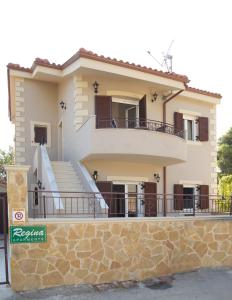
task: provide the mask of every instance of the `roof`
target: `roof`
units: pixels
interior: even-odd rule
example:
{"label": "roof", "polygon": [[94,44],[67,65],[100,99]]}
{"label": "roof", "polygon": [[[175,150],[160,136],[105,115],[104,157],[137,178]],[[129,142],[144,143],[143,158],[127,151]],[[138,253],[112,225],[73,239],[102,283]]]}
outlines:
{"label": "roof", "polygon": [[196,93],[208,96],[214,97],[220,99],[222,98],[221,94],[207,91],[192,87],[188,86],[187,86],[186,90],[190,92]]}
{"label": "roof", "polygon": [[187,86],[187,83],[190,81],[186,75],[182,75],[171,72],[165,72],[155,69],[150,68],[136,64],[122,61],[115,58],[106,57],[102,55],[99,55],[91,51],[89,51],[81,47],[77,53],[76,53],[70,58],[65,62],[61,64],[50,63],[48,59],[36,58],[30,68],[23,67],[18,64],[10,63],[7,66],[8,70],[17,70],[32,73],[37,66],[41,66],[59,70],[63,70],[70,65],[76,61],[80,58],[85,58],[102,62],[114,65],[147,73],[159,76],[178,81],[182,82],[186,85],[186,90],[192,92],[213,97],[218,98],[223,98],[220,94],[207,91]]}
{"label": "roof", "polygon": [[37,66],[42,66],[59,70],[63,70],[64,69],[76,61],[80,58],[85,58],[94,60],[127,68],[132,69],[143,72],[152,74],[182,82],[186,83],[190,81],[187,76],[174,73],[165,72],[155,69],[150,68],[136,64],[122,61],[115,58],[106,57],[102,55],[99,55],[90,51],[85,50],[84,48],[80,48],[78,52],[74,54],[74,55],[61,65],[61,64],[50,63],[47,59],[36,58],[30,68],[23,67],[18,64],[10,63],[7,65],[8,69],[17,70],[32,73]]}

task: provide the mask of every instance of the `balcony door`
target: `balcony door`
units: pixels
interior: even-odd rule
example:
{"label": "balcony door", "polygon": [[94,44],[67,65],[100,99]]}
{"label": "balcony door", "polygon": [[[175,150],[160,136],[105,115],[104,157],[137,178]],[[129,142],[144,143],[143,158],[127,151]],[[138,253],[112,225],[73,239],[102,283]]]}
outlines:
{"label": "balcony door", "polygon": [[121,128],[135,128],[137,124],[137,120],[139,116],[139,104],[138,100],[123,99],[117,98],[113,98],[112,101],[112,119],[115,125],[114,127]]}
{"label": "balcony door", "polygon": [[113,195],[113,200],[112,207],[113,205],[113,210],[115,213],[115,217],[130,217],[143,216],[143,211],[140,210],[139,214],[138,212],[138,208],[142,205],[137,201],[140,201],[138,193],[139,191],[139,184],[135,183],[131,183],[113,182],[113,189],[112,187]]}
{"label": "balcony door", "polygon": [[146,95],[141,99],[132,99],[120,98],[108,96],[95,96],[95,104],[96,124],[96,128],[125,128],[146,127],[146,120],[147,116],[146,107]]}
{"label": "balcony door", "polygon": [[195,210],[196,211],[197,211],[199,206],[199,193],[196,187],[194,186],[188,185],[184,185],[183,190],[183,202],[184,204],[183,211],[188,214],[193,214]]}
{"label": "balcony door", "polygon": [[126,127],[129,128],[133,128],[138,127],[139,123],[138,125],[139,106],[137,105],[135,106],[131,106],[133,107],[126,108],[125,113],[126,123]]}

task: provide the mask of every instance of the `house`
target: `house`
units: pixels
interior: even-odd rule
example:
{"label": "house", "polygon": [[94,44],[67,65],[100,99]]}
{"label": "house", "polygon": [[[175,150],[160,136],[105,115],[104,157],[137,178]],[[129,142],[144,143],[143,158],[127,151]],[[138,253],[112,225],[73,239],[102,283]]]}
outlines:
{"label": "house", "polygon": [[[216,149],[216,105],[220,103],[221,95],[191,87],[187,76],[164,72],[96,54],[82,48],[62,65],[51,63],[45,59],[36,58],[30,68],[24,68],[17,64],[8,64],[9,111],[10,119],[15,125],[15,142],[16,164],[25,164],[31,166],[28,179],[30,189],[35,191],[29,210],[38,214],[44,210],[43,205],[49,211],[75,212],[74,216],[79,216],[80,210],[88,216],[90,207],[99,213],[106,208],[108,217],[116,216],[125,217],[166,215],[170,213],[186,214],[207,211],[211,205],[209,195],[217,194]],[[41,192],[50,204],[41,204],[37,194]],[[50,196],[44,191],[51,191]]]}

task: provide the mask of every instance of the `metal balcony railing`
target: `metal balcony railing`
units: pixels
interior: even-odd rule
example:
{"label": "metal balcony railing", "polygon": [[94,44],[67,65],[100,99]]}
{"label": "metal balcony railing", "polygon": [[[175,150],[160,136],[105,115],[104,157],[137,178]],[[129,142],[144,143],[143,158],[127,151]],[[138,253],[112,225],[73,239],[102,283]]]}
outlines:
{"label": "metal balcony railing", "polygon": [[[190,216],[219,216],[232,215],[232,197],[225,197],[217,195],[203,195],[169,194],[165,195],[161,194],[143,193],[94,193],[72,192],[51,192],[40,190],[42,191],[29,191],[29,198],[31,210],[30,217],[35,218],[49,218],[53,217],[74,218],[101,218],[124,217],[132,218],[139,217],[152,217],[173,216],[177,217]],[[99,204],[102,197],[105,199],[105,205]],[[60,203],[60,207],[57,207],[57,203]]]}
{"label": "metal balcony railing", "polygon": [[146,119],[132,119],[120,118],[102,119],[98,119],[97,117],[96,122],[96,128],[118,128],[135,129],[155,131],[161,132],[177,136],[183,138],[184,138],[184,132],[182,129],[181,131],[174,127],[173,125],[166,123],[158,121]]}

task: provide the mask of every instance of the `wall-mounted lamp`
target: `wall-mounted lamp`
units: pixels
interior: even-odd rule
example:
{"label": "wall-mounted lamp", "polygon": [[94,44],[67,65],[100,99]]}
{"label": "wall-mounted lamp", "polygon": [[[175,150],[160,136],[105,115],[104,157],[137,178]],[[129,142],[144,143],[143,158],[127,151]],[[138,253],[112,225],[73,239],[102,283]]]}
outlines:
{"label": "wall-mounted lamp", "polygon": [[93,84],[95,94],[96,93],[98,93],[98,90],[99,84],[96,80]]}
{"label": "wall-mounted lamp", "polygon": [[141,190],[143,190],[145,188],[145,184],[143,183],[141,183],[140,186],[141,186]]}
{"label": "wall-mounted lamp", "polygon": [[92,176],[95,182],[97,181],[98,175],[98,171],[94,170]]}
{"label": "wall-mounted lamp", "polygon": [[200,189],[200,185],[196,185],[196,191],[199,191]]}
{"label": "wall-mounted lamp", "polygon": [[64,101],[60,101],[60,103],[59,103],[61,107],[62,110],[66,110],[66,103],[65,105]]}
{"label": "wall-mounted lamp", "polygon": [[42,183],[39,179],[37,183],[39,189],[41,190],[42,188]]}
{"label": "wall-mounted lamp", "polygon": [[158,173],[154,173],[154,179],[157,180],[155,181],[159,183],[160,179],[160,177]]}
{"label": "wall-mounted lamp", "polygon": [[158,94],[156,92],[152,94],[152,98],[151,101],[153,102],[157,100]]}

